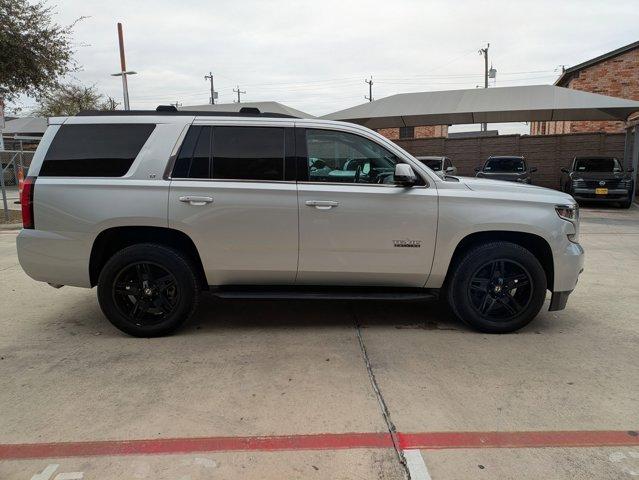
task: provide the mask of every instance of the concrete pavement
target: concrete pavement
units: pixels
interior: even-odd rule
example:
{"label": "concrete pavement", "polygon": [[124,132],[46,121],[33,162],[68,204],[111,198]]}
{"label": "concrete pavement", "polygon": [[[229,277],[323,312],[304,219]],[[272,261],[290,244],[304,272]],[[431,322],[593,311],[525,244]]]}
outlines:
{"label": "concrete pavement", "polygon": [[[612,430],[638,430],[639,399],[639,321],[639,208],[626,211],[611,209],[584,209],[581,241],[587,253],[586,269],[564,312],[544,312],[528,327],[513,335],[493,336],[471,332],[436,303],[223,301],[206,298],[192,323],[177,336],[158,339],[135,339],[124,336],[106,321],[99,310],[94,291],[70,288],[56,290],[28,279],[17,264],[13,233],[0,234],[0,444],[173,438],[177,437],[297,435],[358,432],[384,433],[388,431],[356,336],[358,323],[375,379],[392,422],[399,432],[488,432]],[[404,478],[404,471],[390,442],[385,448],[369,448],[266,451],[221,451],[125,456],[104,455],[58,458],[6,459],[0,462],[0,479],[31,478],[49,468],[51,480],[61,473],[83,472],[83,478],[389,478]],[[420,450],[432,479],[495,478],[630,478],[639,468],[639,446],[629,444],[615,447],[563,448],[452,448]]]}

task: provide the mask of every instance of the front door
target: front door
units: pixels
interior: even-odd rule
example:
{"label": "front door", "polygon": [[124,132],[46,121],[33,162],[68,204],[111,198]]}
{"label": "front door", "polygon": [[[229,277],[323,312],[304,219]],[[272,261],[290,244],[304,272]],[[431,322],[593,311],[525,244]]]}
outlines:
{"label": "front door", "polygon": [[309,285],[368,285],[410,287],[423,287],[430,272],[434,252],[437,226],[437,194],[434,186],[422,185],[408,188],[394,185],[393,178],[395,164],[401,161],[397,156],[371,139],[359,135],[333,130],[308,129],[298,133],[298,153],[305,157],[301,168],[308,168],[298,185],[300,221],[300,252],[297,283]]}
{"label": "front door", "polygon": [[201,257],[208,283],[212,285],[251,284],[293,284],[296,275],[298,247],[298,208],[294,171],[287,171],[288,158],[294,158],[293,128],[283,128],[259,126],[196,126],[191,126],[184,141],[173,169],[169,195],[169,226],[185,233],[192,239]]}

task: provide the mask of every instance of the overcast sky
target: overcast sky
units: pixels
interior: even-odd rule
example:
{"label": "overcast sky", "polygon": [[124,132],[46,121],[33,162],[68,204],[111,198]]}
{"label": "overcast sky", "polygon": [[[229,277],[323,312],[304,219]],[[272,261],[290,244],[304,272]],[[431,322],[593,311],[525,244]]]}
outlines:
{"label": "overcast sky", "polygon": [[[61,23],[70,23],[79,16],[89,16],[75,27],[76,59],[83,69],[73,76],[78,83],[95,84],[100,91],[122,101],[121,81],[109,74],[119,71],[116,22],[124,23],[127,67],[138,72],[129,82],[132,108],[153,108],[159,104],[179,102],[186,106],[208,103],[209,85],[202,77],[212,70],[220,104],[235,100],[233,89],[239,84],[245,101],[275,100],[318,116],[362,103],[369,90],[363,79],[373,75],[375,99],[402,92],[471,88],[483,84],[483,60],[477,50],[490,41],[490,61],[497,70],[496,86],[554,83],[562,65],[571,66],[639,39],[639,9],[636,1],[458,1],[294,1],[103,0],[50,0]],[[512,124],[501,132],[528,130],[523,124]]]}

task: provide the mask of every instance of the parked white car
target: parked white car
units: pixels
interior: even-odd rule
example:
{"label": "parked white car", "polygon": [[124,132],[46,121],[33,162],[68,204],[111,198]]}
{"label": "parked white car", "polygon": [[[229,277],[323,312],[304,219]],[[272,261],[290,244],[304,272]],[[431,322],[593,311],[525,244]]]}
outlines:
{"label": "parked white car", "polygon": [[31,278],[58,286],[95,287],[103,313],[116,327],[134,336],[166,335],[181,326],[196,309],[202,289],[220,297],[299,298],[411,299],[444,296],[457,316],[472,327],[485,332],[511,332],[529,323],[541,309],[548,289],[552,294],[549,310],[563,309],[583,267],[584,252],[578,242],[579,229],[578,208],[571,195],[543,188],[470,178],[442,179],[401,148],[375,132],[353,124],[251,112],[231,114],[161,111],[153,112],[91,112],[68,118],[52,118],[33,160],[22,196],[24,227],[17,239],[20,264]]}

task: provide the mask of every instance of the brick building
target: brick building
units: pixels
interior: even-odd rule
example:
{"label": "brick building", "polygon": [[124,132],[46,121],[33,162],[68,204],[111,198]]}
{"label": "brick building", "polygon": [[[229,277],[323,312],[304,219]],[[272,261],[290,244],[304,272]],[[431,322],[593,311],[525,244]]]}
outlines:
{"label": "brick building", "polygon": [[421,126],[411,127],[389,128],[378,129],[377,132],[391,140],[409,139],[418,138],[433,138],[448,137],[448,125],[435,125],[433,126]]}
{"label": "brick building", "polygon": [[[562,74],[554,85],[605,95],[634,100],[639,100],[639,41],[625,46],[567,69]],[[531,122],[530,135],[601,132],[614,133],[624,133],[624,122],[606,121],[554,121],[550,122]]]}

